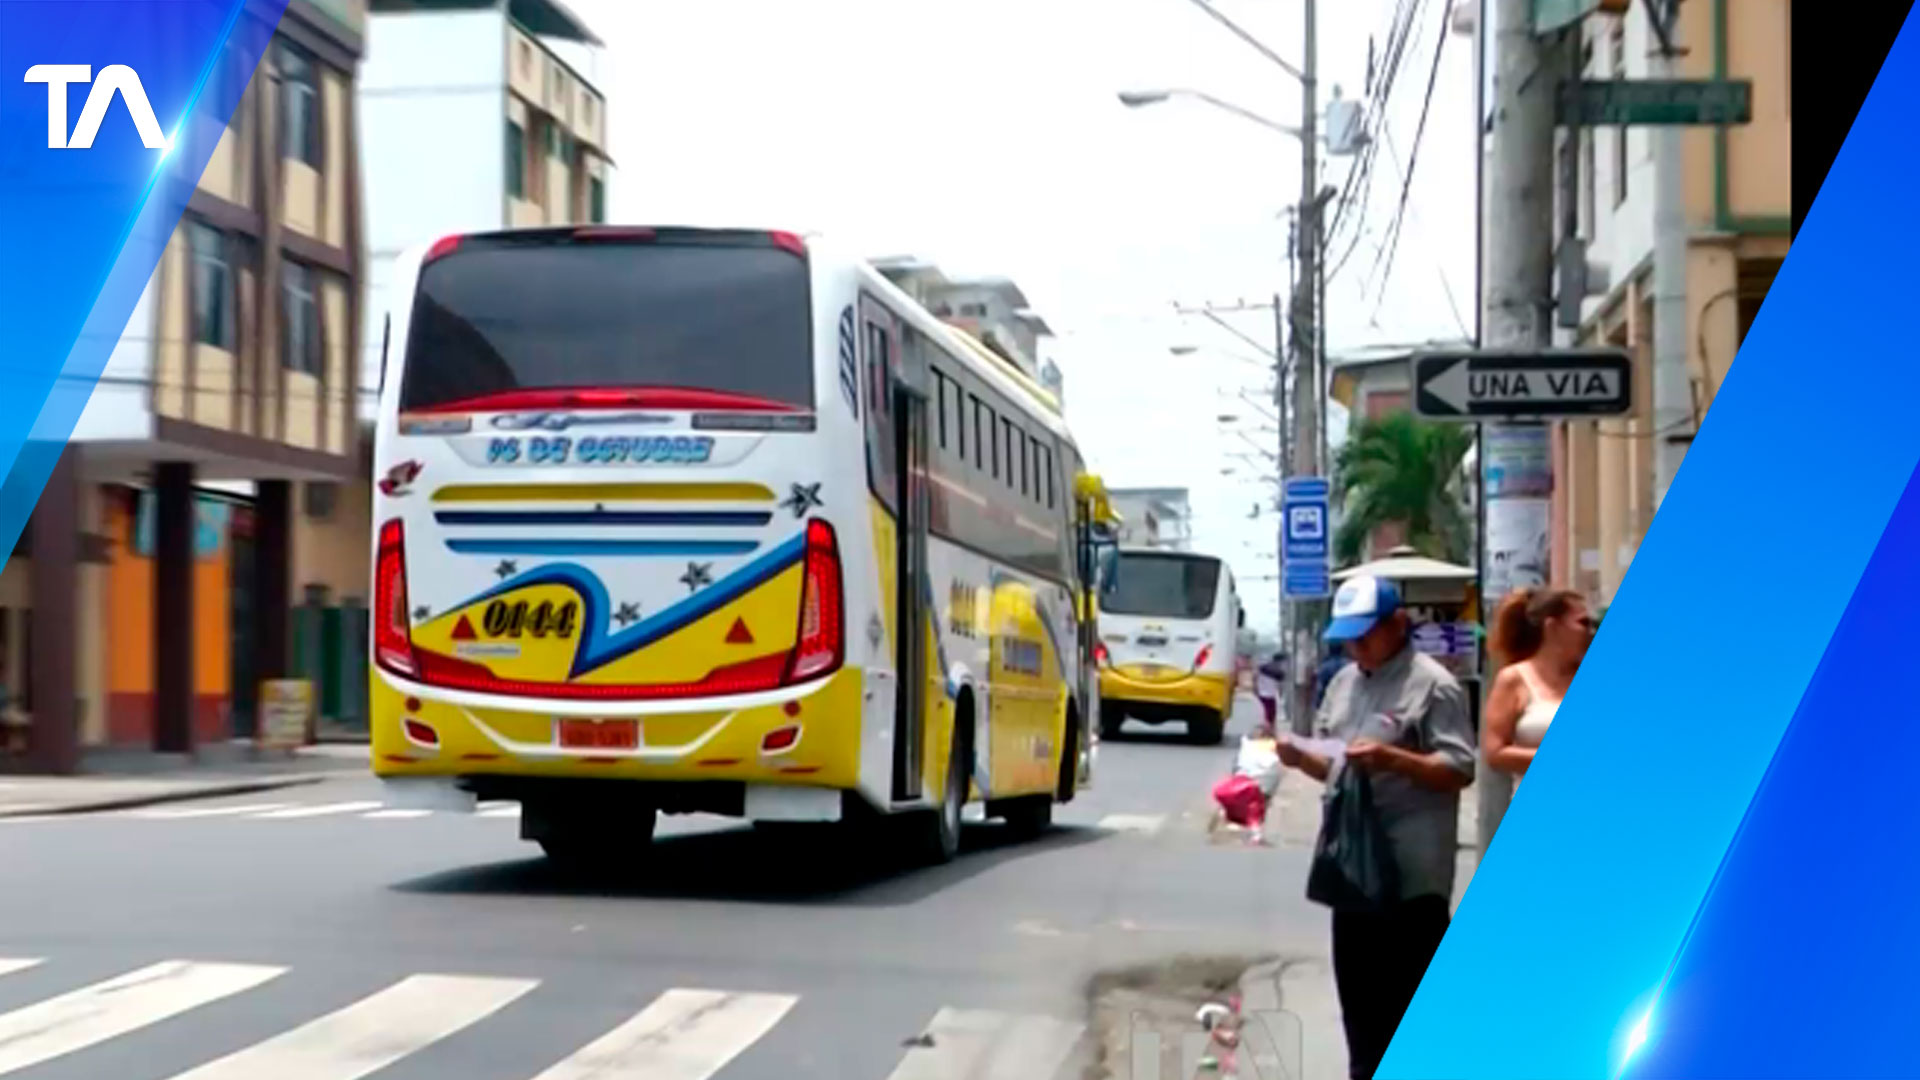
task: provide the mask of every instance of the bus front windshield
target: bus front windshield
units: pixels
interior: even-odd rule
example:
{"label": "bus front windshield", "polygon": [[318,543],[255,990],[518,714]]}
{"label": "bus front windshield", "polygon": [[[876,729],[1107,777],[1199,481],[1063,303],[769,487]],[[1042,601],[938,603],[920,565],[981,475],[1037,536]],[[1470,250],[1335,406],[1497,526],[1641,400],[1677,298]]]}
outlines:
{"label": "bus front windshield", "polygon": [[1215,609],[1221,563],[1212,557],[1171,554],[1120,553],[1100,586],[1100,609],[1109,614],[1198,620],[1208,618]]}

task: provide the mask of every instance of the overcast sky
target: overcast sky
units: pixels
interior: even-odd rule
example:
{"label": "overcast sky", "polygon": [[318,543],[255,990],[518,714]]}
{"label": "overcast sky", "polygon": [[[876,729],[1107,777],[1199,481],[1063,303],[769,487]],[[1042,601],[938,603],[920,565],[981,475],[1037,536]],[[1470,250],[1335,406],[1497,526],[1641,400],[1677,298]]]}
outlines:
{"label": "overcast sky", "polygon": [[[628,222],[767,225],[827,233],[873,254],[918,254],[954,273],[1011,276],[1058,333],[1046,352],[1063,368],[1069,420],[1090,463],[1112,486],[1183,485],[1192,489],[1197,547],[1228,557],[1242,581],[1251,625],[1271,630],[1275,620],[1274,517],[1248,518],[1253,505],[1273,496],[1232,453],[1249,449],[1216,419],[1231,412],[1261,424],[1232,393],[1265,394],[1256,353],[1204,319],[1178,317],[1173,306],[1262,300],[1287,287],[1286,211],[1300,196],[1298,142],[1195,101],[1129,111],[1114,96],[1125,88],[1194,88],[1292,125],[1301,119],[1299,84],[1185,0],[570,0],[607,44],[597,71],[610,100],[611,216]],[[1391,275],[1371,272],[1399,197],[1449,0],[1337,0],[1319,5],[1321,90],[1358,98],[1366,86],[1370,37],[1381,49],[1396,7],[1420,12],[1389,100],[1368,102],[1388,127],[1364,207],[1332,247],[1337,257],[1357,234],[1360,245],[1329,287],[1329,349],[1464,335],[1472,326],[1473,266],[1472,39],[1448,35]],[[1288,59],[1302,57],[1302,0],[1218,0],[1218,7]],[[1229,316],[1264,344],[1274,338],[1271,312]],[[1342,184],[1352,159],[1326,160],[1325,183]],[[1168,349],[1187,344],[1204,351],[1176,359]]]}

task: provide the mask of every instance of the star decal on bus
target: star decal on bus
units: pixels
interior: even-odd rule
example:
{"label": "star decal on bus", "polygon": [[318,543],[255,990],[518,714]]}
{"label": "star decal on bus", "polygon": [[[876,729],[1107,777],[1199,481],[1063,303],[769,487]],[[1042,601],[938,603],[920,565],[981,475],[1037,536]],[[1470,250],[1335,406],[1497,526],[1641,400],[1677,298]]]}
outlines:
{"label": "star decal on bus", "polygon": [[428,620],[430,616],[430,608],[424,605],[414,608],[413,615],[415,620],[419,622],[424,622]]}
{"label": "star decal on bus", "polygon": [[517,572],[517,564],[512,560],[502,560],[495,569],[496,576],[502,580],[507,579]]}
{"label": "star decal on bus", "polygon": [[791,485],[791,495],[780,504],[785,508],[792,510],[796,518],[804,517],[809,510],[823,505],[819,495],[822,483],[817,482],[810,485],[804,485],[796,483]]}
{"label": "star decal on bus", "polygon": [[636,621],[640,618],[639,608],[637,604],[624,602],[619,605],[614,617],[615,621],[624,627]]}
{"label": "star decal on bus", "polygon": [[711,572],[711,563],[704,563],[690,562],[685,574],[680,577],[679,581],[688,587],[690,593],[712,583]]}

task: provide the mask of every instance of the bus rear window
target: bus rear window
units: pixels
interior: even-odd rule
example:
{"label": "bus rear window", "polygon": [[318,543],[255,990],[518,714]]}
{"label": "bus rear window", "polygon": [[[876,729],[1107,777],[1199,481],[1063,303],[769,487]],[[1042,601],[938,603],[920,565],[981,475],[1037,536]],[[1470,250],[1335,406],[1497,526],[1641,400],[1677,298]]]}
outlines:
{"label": "bus rear window", "polygon": [[403,412],[455,408],[469,402],[482,409],[488,397],[527,391],[593,389],[682,389],[713,392],[808,411],[814,404],[808,271],[804,260],[776,247],[656,243],[581,243],[557,242],[466,245],[426,265],[419,278],[406,348],[400,406]]}
{"label": "bus rear window", "polygon": [[1218,559],[1175,555],[1121,553],[1107,579],[1101,584],[1100,605],[1102,611],[1110,614],[1185,619],[1206,619],[1214,610],[1221,565]]}

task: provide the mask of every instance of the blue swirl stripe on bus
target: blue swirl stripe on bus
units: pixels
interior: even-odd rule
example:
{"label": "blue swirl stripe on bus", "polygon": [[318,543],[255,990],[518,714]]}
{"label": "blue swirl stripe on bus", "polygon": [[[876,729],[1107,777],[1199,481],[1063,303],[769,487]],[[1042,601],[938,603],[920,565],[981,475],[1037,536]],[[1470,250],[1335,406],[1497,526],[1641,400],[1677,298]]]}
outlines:
{"label": "blue swirl stripe on bus", "polygon": [[591,557],[595,556],[662,557],[733,556],[750,554],[760,546],[756,541],[708,540],[634,540],[578,539],[446,538],[445,547],[456,554],[515,555],[554,557]]}
{"label": "blue swirl stripe on bus", "polygon": [[732,526],[757,527],[769,524],[773,516],[771,511],[631,511],[585,510],[492,511],[461,510],[457,511],[435,511],[436,524],[448,526],[516,525],[521,526],[625,526],[648,525],[691,527],[698,526]]}
{"label": "blue swirl stripe on bus", "polygon": [[614,607],[602,582],[591,570],[577,564],[565,563],[537,567],[479,595],[456,608],[483,603],[516,590],[548,584],[570,587],[583,601],[583,638],[568,677],[572,679],[629,655],[688,626],[769,581],[801,561],[805,551],[805,533],[798,533],[767,553],[684,600],[663,609],[619,632],[608,632]]}

